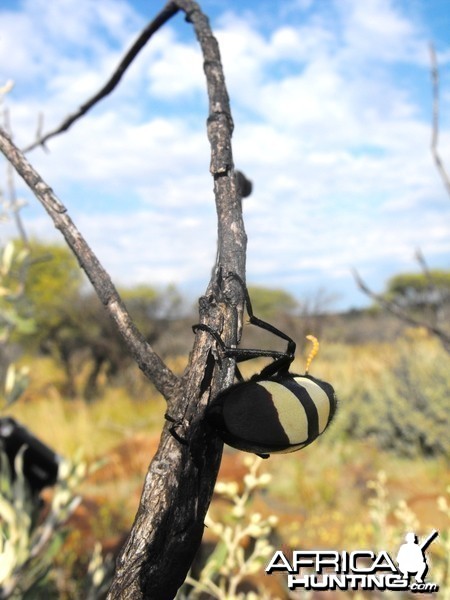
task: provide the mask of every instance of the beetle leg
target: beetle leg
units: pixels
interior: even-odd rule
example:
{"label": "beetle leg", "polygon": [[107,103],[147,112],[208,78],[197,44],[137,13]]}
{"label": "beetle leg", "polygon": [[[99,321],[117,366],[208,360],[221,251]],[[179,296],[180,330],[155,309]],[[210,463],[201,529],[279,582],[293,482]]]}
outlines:
{"label": "beetle leg", "polygon": [[244,295],[245,303],[250,323],[275,335],[288,342],[287,349],[285,353],[287,355],[292,356],[292,361],[294,357],[296,348],[296,344],[292,338],[280,330],[269,323],[255,316],[247,287],[241,277],[235,273],[231,272],[226,276],[233,278],[238,281],[242,288]]}
{"label": "beetle leg", "polygon": [[219,345],[223,351],[227,351],[228,349],[218,332],[207,325],[206,324],[198,323],[199,324],[194,324],[192,327],[193,332],[195,333],[199,330],[204,331],[210,334],[216,341]]}
{"label": "beetle leg", "polygon": [[[264,350],[247,348],[232,348],[226,346],[219,333],[205,324],[198,323],[192,326],[194,333],[200,330],[205,331],[212,335],[222,350],[226,357],[234,358],[238,362],[242,362],[256,358],[267,357],[271,358],[275,361],[263,369],[263,373],[268,376],[282,370],[288,371],[294,357],[290,352],[285,352],[273,350]],[[243,380],[242,375],[239,378],[240,372],[237,376],[238,380]]]}
{"label": "beetle leg", "polygon": [[167,413],[165,413],[164,417],[165,419],[173,424],[169,429],[169,431],[174,438],[181,444],[184,445],[188,445],[188,443],[186,439],[181,436],[180,435],[177,430],[181,427],[183,427],[183,424],[181,420],[178,420],[174,418]]}

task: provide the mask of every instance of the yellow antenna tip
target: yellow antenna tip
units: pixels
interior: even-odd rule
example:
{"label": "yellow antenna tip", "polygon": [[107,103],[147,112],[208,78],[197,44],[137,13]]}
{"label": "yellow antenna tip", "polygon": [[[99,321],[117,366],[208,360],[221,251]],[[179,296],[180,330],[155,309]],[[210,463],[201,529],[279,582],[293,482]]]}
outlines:
{"label": "yellow antenna tip", "polygon": [[320,346],[318,339],[314,336],[310,334],[306,336],[306,340],[307,339],[312,342],[312,347],[310,351],[306,361],[305,374],[308,374],[312,361],[317,354],[319,350],[319,346]]}

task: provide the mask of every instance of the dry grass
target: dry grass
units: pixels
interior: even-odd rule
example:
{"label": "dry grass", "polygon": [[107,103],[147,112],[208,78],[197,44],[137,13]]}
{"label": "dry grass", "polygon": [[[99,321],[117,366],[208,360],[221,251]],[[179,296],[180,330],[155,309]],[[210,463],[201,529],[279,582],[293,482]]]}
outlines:
{"label": "dry grass", "polygon": [[[255,511],[279,515],[279,545],[286,543],[294,547],[311,548],[323,547],[349,549],[373,546],[376,542],[376,532],[370,515],[373,492],[368,486],[369,481],[376,480],[380,471],[386,472],[386,488],[391,508],[389,515],[390,525],[394,526],[394,510],[400,501],[406,501],[416,515],[422,529],[418,534],[426,533],[432,528],[448,528],[443,514],[437,510],[437,498],[445,494],[450,482],[447,457],[443,456],[426,460],[422,457],[402,458],[378,445],[376,436],[357,439],[348,428],[348,414],[358,412],[363,422],[370,417],[375,424],[384,418],[380,411],[388,389],[395,387],[406,363],[425,389],[434,380],[435,390],[450,389],[450,370],[444,367],[449,358],[436,342],[415,332],[391,344],[384,343],[349,346],[324,343],[310,370],[313,375],[333,383],[340,399],[339,412],[334,424],[323,438],[302,451],[291,455],[273,456],[263,464],[274,476],[269,492],[255,501]],[[92,550],[94,539],[99,539],[111,549],[117,546],[133,519],[147,465],[156,448],[165,408],[164,402],[150,386],[142,386],[143,393],[138,400],[132,400],[124,387],[107,387],[103,396],[91,405],[81,400],[67,400],[60,393],[64,376],[49,359],[37,359],[31,363],[32,380],[26,395],[10,412],[55,450],[68,457],[74,457],[79,449],[89,461],[105,456],[107,463],[87,481],[82,491],[86,501],[76,516],[68,542],[68,550],[72,558],[64,562],[75,564],[77,555]],[[226,448],[221,473],[227,479],[242,480],[242,454]],[[246,376],[261,368],[261,363],[253,361],[242,366]],[[304,358],[300,356],[292,370],[303,373]],[[183,361],[178,361],[177,368],[181,371]],[[448,396],[439,400],[448,403]]]}
{"label": "dry grass", "polygon": [[[21,401],[11,407],[7,412],[19,420],[57,452],[69,458],[75,456],[80,450],[85,459],[92,459],[102,455],[128,437],[141,432],[153,435],[162,428],[164,410],[164,401],[150,383],[144,388],[145,394],[138,400],[132,399],[123,387],[107,387],[101,398],[90,404],[81,399],[66,399],[59,390],[62,386],[63,378],[61,372],[49,358],[39,358],[32,361],[30,384]],[[140,373],[136,371],[136,377],[141,377]]]}

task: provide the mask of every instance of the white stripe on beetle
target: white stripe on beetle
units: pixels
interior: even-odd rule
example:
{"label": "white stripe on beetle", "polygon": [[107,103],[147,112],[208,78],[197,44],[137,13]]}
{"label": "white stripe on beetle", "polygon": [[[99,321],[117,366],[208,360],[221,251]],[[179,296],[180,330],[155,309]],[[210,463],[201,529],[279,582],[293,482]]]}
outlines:
{"label": "white stripe on beetle", "polygon": [[305,377],[295,377],[294,380],[300,385],[306,389],[315,405],[319,416],[319,435],[326,429],[330,414],[330,400],[324,390],[312,380]]}
{"label": "white stripe on beetle", "polygon": [[308,423],[306,413],[298,398],[287,388],[283,385],[279,383],[271,381],[259,381],[258,384],[266,389],[272,396],[274,406],[278,414],[281,425],[291,444],[302,444],[307,441],[308,435]]}

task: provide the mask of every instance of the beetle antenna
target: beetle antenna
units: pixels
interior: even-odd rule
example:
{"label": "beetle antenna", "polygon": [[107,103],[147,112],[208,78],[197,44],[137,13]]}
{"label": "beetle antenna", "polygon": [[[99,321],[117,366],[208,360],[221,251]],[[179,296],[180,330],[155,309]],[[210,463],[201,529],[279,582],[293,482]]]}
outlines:
{"label": "beetle antenna", "polygon": [[315,336],[311,335],[307,335],[306,338],[307,339],[312,342],[312,347],[306,360],[305,375],[309,373],[309,369],[314,358],[317,354],[319,350],[319,345],[320,345],[318,340]]}

